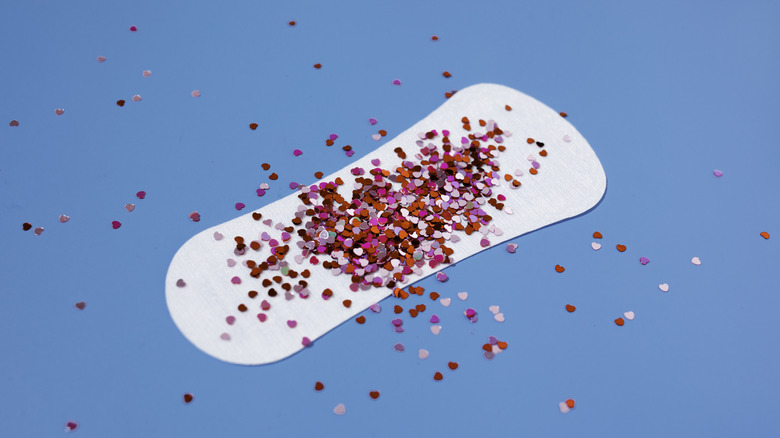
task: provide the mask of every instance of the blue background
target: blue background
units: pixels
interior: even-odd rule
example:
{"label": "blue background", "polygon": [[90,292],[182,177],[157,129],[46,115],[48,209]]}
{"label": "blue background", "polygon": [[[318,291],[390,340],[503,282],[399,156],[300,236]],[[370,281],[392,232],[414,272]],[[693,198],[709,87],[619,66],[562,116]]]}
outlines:
{"label": "blue background", "polygon": [[[780,5],[776,2],[424,2],[204,2],[3,1],[0,7],[0,331],[0,435],[18,437],[59,436],[67,420],[79,421],[78,437],[262,436],[469,436],[494,432],[504,436],[765,436],[776,433],[778,378],[778,164],[777,103],[780,97]],[[406,333],[391,332],[391,300],[363,326],[348,321],[305,351],[279,363],[257,367],[228,365],[203,354],[182,337],[167,313],[163,284],[168,263],[179,246],[199,231],[238,216],[232,205],[244,201],[249,211],[289,194],[289,181],[312,182],[315,170],[328,174],[351,162],[339,148],[350,143],[361,157],[379,145],[369,135],[386,128],[389,140],[443,103],[445,92],[485,81],[514,87],[569,115],[600,157],[609,181],[603,202],[589,213],[513,240],[520,246],[514,256],[499,246],[448,268],[449,282],[427,279],[418,284],[451,297],[465,289],[471,296],[445,309],[427,299],[426,318],[405,319]],[[509,343],[508,350],[487,362],[480,348],[491,334]],[[434,312],[442,318],[442,335],[432,336],[427,319]],[[479,310],[482,319],[472,326],[460,314],[467,306]],[[569,397],[578,401],[575,410],[563,416],[556,405]],[[494,322],[486,307],[499,304],[507,322]],[[611,322],[630,309],[637,317],[621,328]],[[41,237],[20,230],[23,222],[46,227]],[[589,248],[595,230],[604,234],[602,251]],[[262,163],[270,162],[281,179],[268,182]],[[262,181],[272,184],[267,196],[258,199],[254,191]],[[333,148],[323,144],[330,132],[341,135]],[[347,405],[345,417],[331,413],[338,402]],[[418,348],[428,348],[430,359],[417,360]],[[187,217],[195,209],[203,216],[198,224]],[[188,406],[181,399],[187,391],[196,397]],[[656,286],[665,281],[672,287],[665,295]],[[392,350],[396,341],[406,344],[403,354]],[[430,378],[439,369],[446,377],[439,383]],[[446,369],[448,360],[461,363],[455,372]],[[321,393],[312,389],[317,379],[327,386]],[[578,306],[572,315],[563,310],[567,302]],[[367,396],[374,388],[382,393],[377,401]]]}

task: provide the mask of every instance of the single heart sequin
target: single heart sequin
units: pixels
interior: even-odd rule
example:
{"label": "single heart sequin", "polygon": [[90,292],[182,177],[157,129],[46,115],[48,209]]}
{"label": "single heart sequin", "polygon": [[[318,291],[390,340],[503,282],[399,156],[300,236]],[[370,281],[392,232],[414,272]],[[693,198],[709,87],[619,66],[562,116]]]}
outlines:
{"label": "single heart sequin", "polygon": [[490,305],[489,308],[490,312],[494,314],[494,315],[500,312],[500,307],[497,305]]}
{"label": "single heart sequin", "polygon": [[226,322],[228,325],[232,325],[235,323],[236,319],[235,317],[231,315],[226,317]]}
{"label": "single heart sequin", "polygon": [[66,215],[63,214],[59,216],[59,222],[61,223],[65,223],[69,221],[70,217]]}
{"label": "single heart sequin", "polygon": [[635,316],[634,312],[632,311],[628,311],[624,313],[624,315],[625,319],[629,320],[633,320]]}
{"label": "single heart sequin", "polygon": [[143,99],[142,98],[139,94],[135,94],[137,95],[132,96],[132,101],[135,102],[139,102]]}
{"label": "single heart sequin", "polygon": [[125,208],[128,212],[130,212],[134,211],[135,207],[135,205],[133,204],[127,204],[126,203]]}
{"label": "single heart sequin", "polygon": [[235,276],[231,278],[231,283],[236,284],[241,284],[241,279],[237,276]]}
{"label": "single heart sequin", "polygon": [[563,273],[565,270],[565,268],[563,266],[559,265],[555,265],[555,271],[559,273]]}
{"label": "single heart sequin", "polygon": [[442,298],[441,297],[440,302],[444,307],[448,307],[451,303],[451,299],[449,298]]}
{"label": "single heart sequin", "polygon": [[433,325],[435,326],[431,326],[430,331],[435,335],[439,335],[440,331],[441,333],[442,326],[438,325]]}
{"label": "single heart sequin", "polygon": [[601,244],[596,242],[592,242],[591,245],[591,246],[593,250],[597,250],[601,249],[602,245]]}
{"label": "single heart sequin", "polygon": [[59,116],[63,114],[64,114],[65,110],[60,108],[56,109],[55,110],[55,114]]}
{"label": "single heart sequin", "polygon": [[346,413],[346,409],[345,405],[340,403],[333,409],[334,414],[339,415],[343,415]]}
{"label": "single heart sequin", "polygon": [[691,260],[691,262],[695,265],[701,265],[701,259],[700,261],[699,257],[693,257]]}
{"label": "single heart sequin", "polygon": [[65,427],[66,432],[71,432],[75,431],[78,427],[79,426],[77,422],[73,421],[67,421]]}
{"label": "single heart sequin", "polygon": [[16,120],[11,120],[9,124],[9,126],[13,127],[17,127],[19,126],[19,122]]}
{"label": "single heart sequin", "polygon": [[188,393],[183,395],[183,399],[186,404],[188,404],[192,402],[194,398],[192,394],[191,394]]}
{"label": "single heart sequin", "polygon": [[767,240],[771,237],[770,236],[768,232],[764,231],[760,233],[760,236]]}
{"label": "single heart sequin", "polygon": [[648,264],[650,260],[647,258],[643,256],[641,257],[640,258],[640,262],[643,266],[644,265]]}
{"label": "single heart sequin", "polygon": [[514,243],[509,243],[506,248],[506,251],[510,253],[515,253],[517,248],[518,248],[518,245]]}
{"label": "single heart sequin", "polygon": [[468,292],[464,292],[466,291],[457,293],[458,298],[465,301],[468,297]]}
{"label": "single heart sequin", "polygon": [[713,172],[714,176],[719,177],[723,176],[723,172],[721,170],[715,169]]}
{"label": "single heart sequin", "polygon": [[199,213],[195,211],[193,211],[193,212],[189,214],[189,218],[194,222],[199,222],[201,217]]}
{"label": "single heart sequin", "polygon": [[659,284],[659,289],[664,292],[668,292],[669,290],[669,284],[665,283]]}
{"label": "single heart sequin", "polygon": [[113,229],[117,229],[121,227],[121,222],[117,221],[112,221],[112,225]]}
{"label": "single heart sequin", "polygon": [[218,241],[222,240],[224,236],[218,231],[215,231],[213,234],[213,238],[217,241]]}
{"label": "single heart sequin", "polygon": [[182,279],[178,279],[176,283],[176,286],[180,288],[182,288],[186,286],[186,284],[184,280]]}
{"label": "single heart sequin", "polygon": [[144,199],[146,195],[146,192],[144,191],[140,191],[136,193],[136,197],[139,199]]}
{"label": "single heart sequin", "polygon": [[293,320],[288,320],[287,323],[288,327],[293,328],[295,328],[297,325],[297,321]]}
{"label": "single heart sequin", "polygon": [[80,302],[75,303],[75,307],[80,310],[83,310],[85,308],[86,304],[86,303],[82,301]]}
{"label": "single heart sequin", "polygon": [[392,83],[394,84],[392,85],[401,85],[401,81],[398,79],[394,79]]}
{"label": "single heart sequin", "polygon": [[196,89],[191,92],[191,96],[196,98],[201,96],[201,95],[200,91]]}
{"label": "single heart sequin", "polygon": [[101,63],[106,61],[107,58],[103,56],[98,56],[97,59],[97,61]]}
{"label": "single heart sequin", "polygon": [[150,77],[152,73],[150,70],[144,70],[142,74],[144,78],[145,77]]}
{"label": "single heart sequin", "polygon": [[568,312],[574,312],[576,309],[576,307],[572,305],[568,304],[565,307]]}
{"label": "single heart sequin", "polygon": [[222,333],[220,336],[221,339],[225,341],[229,341],[231,340],[231,336],[227,333]]}
{"label": "single heart sequin", "polygon": [[405,348],[403,344],[399,343],[398,343],[393,346],[394,350],[401,352],[405,351]]}
{"label": "single heart sequin", "polygon": [[373,140],[378,141],[381,139],[381,135],[379,134],[374,134],[371,136]]}
{"label": "single heart sequin", "polygon": [[433,314],[429,320],[429,322],[436,324],[436,323],[440,322],[440,320],[438,316],[434,314],[434,316]]}
{"label": "single heart sequin", "polygon": [[494,319],[498,322],[504,322],[505,318],[503,313],[499,313],[494,315]]}
{"label": "single heart sequin", "polygon": [[298,156],[302,155],[303,152],[299,149],[294,149],[293,154],[293,155],[297,157]]}
{"label": "single heart sequin", "polygon": [[370,125],[374,125],[378,122],[377,119],[376,119],[372,117],[373,118],[369,118],[369,121]]}
{"label": "single heart sequin", "polygon": [[426,350],[424,349],[420,349],[418,353],[418,358],[422,360],[426,359],[428,358],[430,353]]}

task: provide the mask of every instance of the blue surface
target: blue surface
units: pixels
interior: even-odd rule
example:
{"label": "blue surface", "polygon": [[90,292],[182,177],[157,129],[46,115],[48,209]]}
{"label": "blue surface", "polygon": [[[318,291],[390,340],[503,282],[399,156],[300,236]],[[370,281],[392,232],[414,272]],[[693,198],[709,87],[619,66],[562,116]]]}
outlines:
{"label": "blue surface", "polygon": [[[246,2],[231,7],[213,2],[67,2],[25,1],[0,4],[0,206],[0,348],[0,435],[18,437],[58,436],[69,419],[81,423],[75,435],[86,437],[260,436],[473,436],[488,431],[505,436],[766,436],[776,433],[774,401],[780,388],[777,319],[778,204],[776,103],[780,98],[778,2],[666,2],[586,4],[582,2],[356,2]],[[513,240],[520,246],[514,256],[498,247],[449,267],[447,284],[429,278],[419,284],[449,297],[465,289],[471,297],[446,309],[425,299],[444,327],[440,336],[431,335],[426,318],[405,319],[406,333],[391,333],[392,301],[363,325],[347,322],[298,355],[270,366],[246,367],[224,364],[198,351],[177,331],[165,307],[163,281],[170,258],[189,236],[239,215],[232,204],[243,201],[251,210],[289,194],[289,181],[310,182],[316,170],[327,174],[352,161],[339,148],[350,143],[361,157],[379,145],[369,135],[386,128],[391,138],[442,104],[444,92],[482,82],[500,83],[520,90],[569,115],[600,157],[609,180],[602,204],[587,214]],[[490,334],[509,342],[509,349],[489,362],[479,349]],[[263,199],[253,192],[268,175],[259,168],[267,161],[281,177]],[[467,305],[480,311],[481,320],[472,326],[460,315]],[[620,329],[611,321],[629,309],[637,318]],[[507,322],[493,322],[486,307],[499,304]],[[41,237],[20,230],[23,222],[46,227]],[[578,408],[563,416],[556,405],[571,397]],[[595,229],[604,234],[602,251],[589,248]],[[323,141],[333,132],[341,135],[335,146],[327,149]],[[343,418],[331,413],[338,402],[348,407]],[[430,349],[430,359],[417,360],[418,348]],[[203,216],[198,224],[187,217],[195,209]],[[445,373],[442,383],[431,380],[436,369]],[[457,371],[445,369],[450,359],[461,363]],[[391,349],[399,340],[407,346],[402,354]],[[187,391],[196,397],[188,406],[181,401]],[[578,306],[573,315],[563,311],[567,302]],[[665,295],[656,286],[663,281],[672,286]],[[321,393],[312,389],[317,379],[327,386]],[[63,212],[72,218],[66,225],[56,221]],[[553,272],[555,263],[567,267],[564,275]],[[367,396],[374,388],[382,392],[378,401]],[[624,254],[613,249],[618,242],[629,246]],[[134,199],[138,189],[149,193],[145,200]]]}

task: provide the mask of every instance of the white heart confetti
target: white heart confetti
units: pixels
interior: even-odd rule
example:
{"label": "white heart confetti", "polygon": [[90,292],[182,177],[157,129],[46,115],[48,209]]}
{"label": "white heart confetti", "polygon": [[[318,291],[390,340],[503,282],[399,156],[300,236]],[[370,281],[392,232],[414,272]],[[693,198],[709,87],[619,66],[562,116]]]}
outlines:
{"label": "white heart confetti", "polygon": [[662,291],[664,292],[668,292],[669,290],[669,284],[665,283],[661,283],[663,284],[659,284],[658,288]]}
{"label": "white heart confetti", "polygon": [[381,139],[381,135],[379,134],[374,134],[371,136],[373,140],[378,141]]}
{"label": "white heart confetti", "polygon": [[564,135],[563,138],[564,141],[567,142],[571,142],[571,139],[569,135]]}
{"label": "white heart confetti", "polygon": [[194,97],[200,97],[201,95],[200,91],[196,89],[191,92],[191,96]]}
{"label": "white heart confetti", "polygon": [[430,327],[431,331],[434,335],[439,335],[440,332],[442,328],[443,327],[439,325],[435,325]]}
{"label": "white heart confetti", "polygon": [[450,305],[451,301],[451,299],[449,298],[442,298],[441,297],[440,302],[444,307],[448,307]]}
{"label": "white heart confetti", "polygon": [[566,404],[565,402],[560,402],[559,405],[560,412],[564,414],[568,413],[570,410],[570,409]]}
{"label": "white heart confetti", "polygon": [[345,405],[340,403],[333,409],[334,414],[339,415],[343,415],[346,413],[346,409]]}
{"label": "white heart confetti", "polygon": [[429,353],[428,351],[424,349],[420,349],[418,353],[418,355],[419,359],[423,360],[428,358],[429,357]]}
{"label": "white heart confetti", "polygon": [[633,320],[635,316],[635,315],[633,311],[628,311],[624,313],[624,317],[628,320]]}
{"label": "white heart confetti", "polygon": [[134,102],[138,102],[142,100],[142,97],[139,95],[137,94],[133,96],[132,99]]}
{"label": "white heart confetti", "polygon": [[504,322],[504,315],[503,313],[499,313],[495,315],[494,314],[494,319],[499,322]]}
{"label": "white heart confetti", "polygon": [[492,305],[488,307],[491,313],[495,314],[499,313],[500,309],[501,308],[497,305]]}
{"label": "white heart confetti", "polygon": [[701,259],[700,261],[699,257],[693,257],[691,260],[691,262],[695,265],[701,265]]}
{"label": "white heart confetti", "polygon": [[464,292],[466,291],[457,293],[458,298],[465,301],[468,297],[468,292]]}
{"label": "white heart confetti", "polygon": [[601,249],[602,245],[601,244],[596,242],[592,242],[591,245],[591,246],[593,250],[597,250]]}

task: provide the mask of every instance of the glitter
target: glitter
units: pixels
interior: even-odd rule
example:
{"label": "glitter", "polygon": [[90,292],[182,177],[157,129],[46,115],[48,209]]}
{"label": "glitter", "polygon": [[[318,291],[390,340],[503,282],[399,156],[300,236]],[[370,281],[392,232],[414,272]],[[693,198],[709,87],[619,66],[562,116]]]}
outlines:
{"label": "glitter", "polygon": [[113,229],[117,229],[121,227],[121,222],[117,221],[112,221],[112,225]]}
{"label": "glitter", "polygon": [[661,283],[663,284],[659,284],[658,287],[662,292],[668,292],[669,288],[669,284],[667,283]]}
{"label": "glitter", "polygon": [[640,262],[643,266],[644,265],[648,264],[650,260],[647,258],[643,256],[641,257],[640,258]]}

